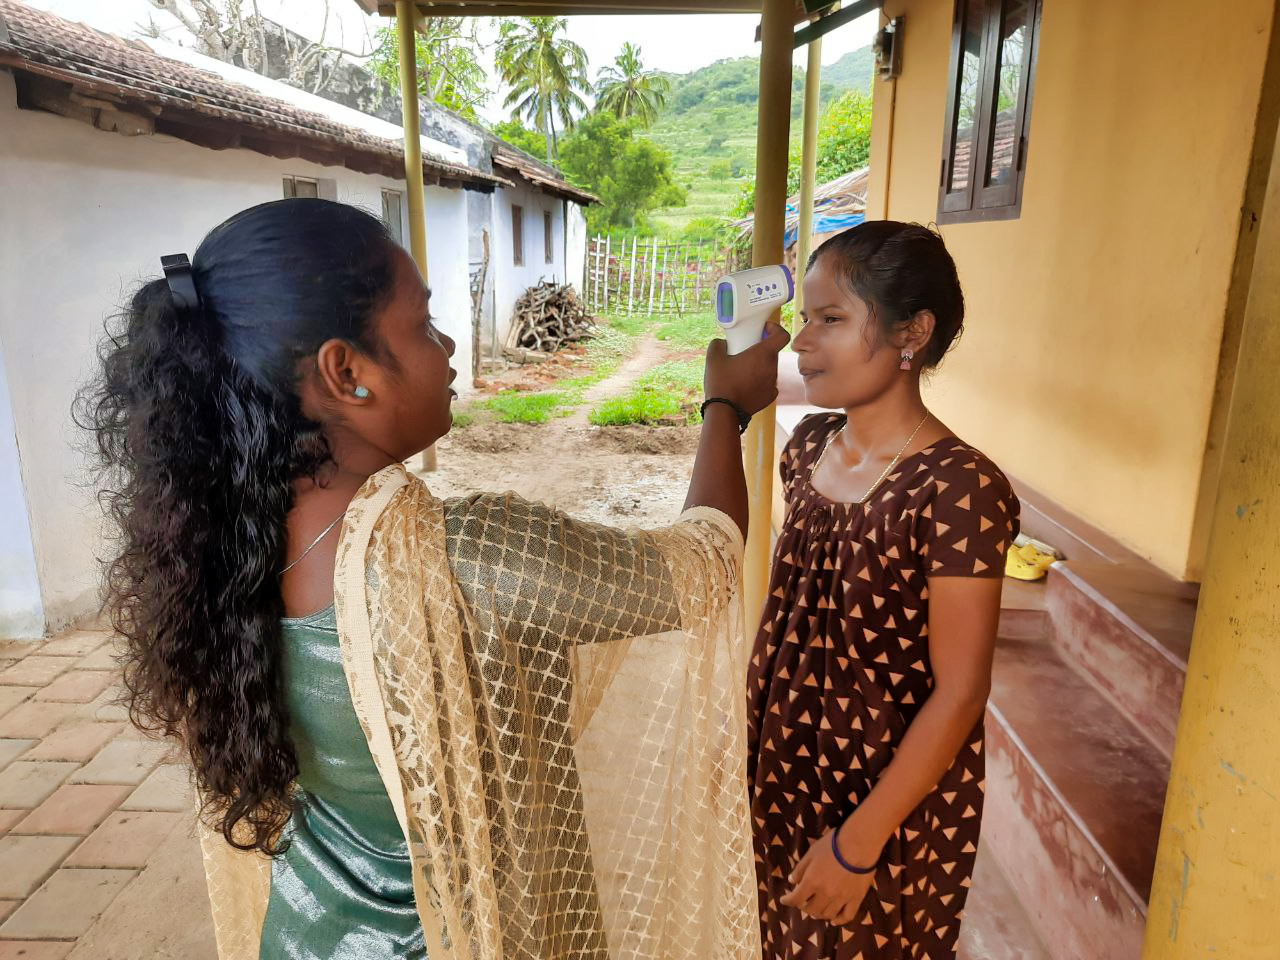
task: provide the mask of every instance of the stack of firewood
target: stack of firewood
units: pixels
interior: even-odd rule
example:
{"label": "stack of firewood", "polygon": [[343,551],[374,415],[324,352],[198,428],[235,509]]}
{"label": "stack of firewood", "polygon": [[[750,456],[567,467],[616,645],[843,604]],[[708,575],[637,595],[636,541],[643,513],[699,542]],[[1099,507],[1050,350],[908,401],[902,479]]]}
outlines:
{"label": "stack of firewood", "polygon": [[516,301],[506,349],[506,353],[516,359],[523,361],[549,355],[563,346],[593,337],[595,333],[595,320],[588,312],[572,286],[541,281],[529,289]]}

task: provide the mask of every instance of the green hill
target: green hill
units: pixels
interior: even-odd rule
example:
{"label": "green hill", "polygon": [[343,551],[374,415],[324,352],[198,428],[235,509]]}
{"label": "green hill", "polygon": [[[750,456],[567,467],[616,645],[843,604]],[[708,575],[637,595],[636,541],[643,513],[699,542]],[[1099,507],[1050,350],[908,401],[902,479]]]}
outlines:
{"label": "green hill", "polygon": [[[758,59],[753,57],[720,61],[688,74],[667,75],[672,87],[664,113],[648,135],[672,154],[677,181],[688,189],[688,205],[654,212],[651,217],[661,232],[678,233],[694,218],[724,216],[740,194],[744,180],[749,180],[754,170],[758,91]],[[849,89],[867,89],[871,79],[872,55],[869,47],[849,53],[823,71],[822,100],[824,104]],[[805,71],[797,67],[793,75],[793,129],[798,130]]]}
{"label": "green hill", "polygon": [[822,75],[825,101],[828,83],[834,90],[842,91],[852,89],[866,90],[871,84],[874,68],[874,54],[871,47],[867,46],[845,54],[833,64],[823,67]]}

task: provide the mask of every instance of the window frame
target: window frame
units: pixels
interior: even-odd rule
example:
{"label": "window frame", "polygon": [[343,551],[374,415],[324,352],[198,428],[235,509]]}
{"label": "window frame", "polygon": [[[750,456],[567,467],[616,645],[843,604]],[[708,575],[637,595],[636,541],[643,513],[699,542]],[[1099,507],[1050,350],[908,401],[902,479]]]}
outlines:
{"label": "window frame", "polygon": [[513,266],[524,266],[524,209],[520,204],[511,203],[512,223],[511,229]]}
{"label": "window frame", "polygon": [[544,210],[544,234],[545,264],[550,265],[555,264],[554,245],[554,216],[552,212]]}
{"label": "window frame", "polygon": [[[1038,57],[1043,0],[1027,0],[1030,40],[1014,118],[1016,140],[1012,179],[1009,183],[992,186],[984,185],[992,155],[996,122],[995,101],[1000,72],[999,43],[1006,17],[1006,0],[955,0],[953,8],[953,26],[936,223],[943,224],[1008,220],[1020,218],[1029,146],[1029,121]],[[964,32],[968,13],[976,5],[981,12],[982,38],[980,46],[976,132],[970,159],[970,174],[964,190],[948,190],[954,158],[963,58]]]}
{"label": "window frame", "polygon": [[316,193],[304,195],[304,198],[317,198],[321,196],[319,179],[292,175],[284,175],[282,186],[285,199],[298,198],[297,186],[301,183],[310,185]]}
{"label": "window frame", "polygon": [[[404,192],[387,188],[381,190],[383,221],[388,230],[401,246],[405,245],[404,216]],[[394,224],[388,217],[389,211],[394,208],[395,214]]]}

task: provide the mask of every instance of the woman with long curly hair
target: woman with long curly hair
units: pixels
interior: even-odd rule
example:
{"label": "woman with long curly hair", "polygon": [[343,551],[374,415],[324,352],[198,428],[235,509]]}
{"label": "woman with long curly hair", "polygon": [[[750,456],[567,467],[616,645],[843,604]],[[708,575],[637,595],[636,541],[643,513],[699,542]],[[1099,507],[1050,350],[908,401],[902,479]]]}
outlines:
{"label": "woman with long curly hair", "polygon": [[631,533],[585,523],[509,494],[438,501],[401,463],[449,431],[453,343],[430,322],[427,292],[413,263],[373,216],[340,203],[303,198],[254,206],[211,231],[192,257],[165,257],[165,276],[138,289],[104,348],[101,375],[82,397],[78,417],[95,432],[106,508],[118,531],[118,552],[106,567],[106,606],[125,644],[124,675],[132,721],[184,744],[202,804],[202,843],[222,958],[575,958],[752,956],[758,951],[745,788],[735,591],[747,511],[738,428],[775,396],[776,357],[787,336],[774,327],[763,344],[730,358],[720,342],[708,351],[705,418],[684,516],[667,529]]}

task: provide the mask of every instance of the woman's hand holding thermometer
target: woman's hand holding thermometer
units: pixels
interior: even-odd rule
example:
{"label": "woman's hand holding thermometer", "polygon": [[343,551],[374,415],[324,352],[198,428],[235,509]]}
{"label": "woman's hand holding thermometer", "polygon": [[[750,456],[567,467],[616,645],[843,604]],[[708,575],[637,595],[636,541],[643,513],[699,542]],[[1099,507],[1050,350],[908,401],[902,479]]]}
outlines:
{"label": "woman's hand holding thermometer", "polygon": [[728,351],[731,356],[740,353],[762,340],[766,321],[771,314],[794,297],[794,284],[791,274],[784,265],[755,268],[723,276],[717,285],[716,300],[716,316],[728,343]]}
{"label": "woman's hand holding thermometer", "polygon": [[773,402],[777,395],[778,354],[790,340],[782,325],[767,322],[777,309],[792,299],[794,287],[789,271],[783,266],[771,266],[734,273],[721,278],[716,293],[717,316],[726,340],[713,340],[708,350],[704,384],[706,398],[724,398],[746,414],[755,414]]}

